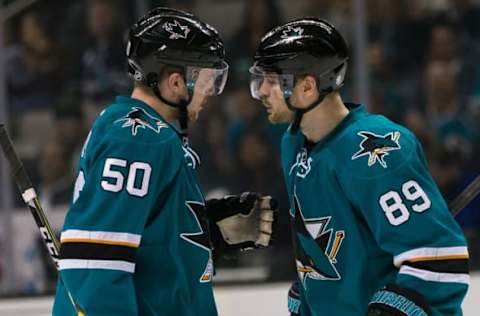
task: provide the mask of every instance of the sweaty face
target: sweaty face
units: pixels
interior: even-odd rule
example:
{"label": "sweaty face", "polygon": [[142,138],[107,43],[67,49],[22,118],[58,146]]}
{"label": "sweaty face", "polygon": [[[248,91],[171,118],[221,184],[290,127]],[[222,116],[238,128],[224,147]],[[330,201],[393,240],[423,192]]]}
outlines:
{"label": "sweaty face", "polygon": [[292,121],[293,117],[293,112],[288,109],[285,99],[284,93],[281,88],[280,81],[278,74],[270,73],[266,73],[258,84],[258,90],[257,94],[268,114],[268,118],[271,123],[288,123]]}

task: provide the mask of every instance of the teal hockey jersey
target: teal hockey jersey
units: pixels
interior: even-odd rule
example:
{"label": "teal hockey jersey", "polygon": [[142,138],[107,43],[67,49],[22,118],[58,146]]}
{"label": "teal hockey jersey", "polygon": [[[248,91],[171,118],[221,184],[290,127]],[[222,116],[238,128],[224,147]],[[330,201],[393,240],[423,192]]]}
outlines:
{"label": "teal hockey jersey", "polygon": [[395,301],[393,296],[383,295],[382,288],[390,283],[422,294],[431,309],[431,316],[462,316],[461,305],[469,284],[468,263],[468,253],[465,240],[461,230],[450,214],[448,208],[428,170],[420,144],[414,135],[407,129],[390,121],[384,117],[367,113],[362,105],[349,104],[350,113],[330,134],[316,144],[309,144],[301,133],[293,135],[287,131],[282,141],[282,164],[291,206],[290,213],[298,276],[301,287],[301,316],[339,315],[344,316],[357,316],[366,315],[368,303],[379,302],[398,307],[407,315],[424,315],[409,311],[407,305]]}
{"label": "teal hockey jersey", "polygon": [[53,312],[55,316],[76,315],[66,293],[66,287],[87,316],[133,316],[176,315],[180,316],[217,315],[213,294],[211,279],[213,271],[212,256],[204,207],[204,200],[196,179],[195,170],[198,160],[196,155],[181,138],[173,126],[169,125],[157,112],[141,101],[127,97],[118,97],[115,103],[104,110],[96,120],[82,150],[72,204],[66,216],[61,238],[59,269],[62,282],[58,282]]}

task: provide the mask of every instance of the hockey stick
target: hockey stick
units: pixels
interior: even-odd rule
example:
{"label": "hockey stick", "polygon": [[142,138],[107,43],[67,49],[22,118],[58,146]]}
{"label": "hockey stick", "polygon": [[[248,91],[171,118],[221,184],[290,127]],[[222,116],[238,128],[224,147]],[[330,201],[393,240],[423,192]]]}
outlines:
{"label": "hockey stick", "polygon": [[[4,125],[5,124],[0,124],[0,144],[11,169],[12,174],[25,202],[32,214],[39,229],[48,251],[58,270],[59,251],[60,249],[60,243],[55,235],[47,218],[42,208],[34,188],[28,175],[21,161],[15,151],[11,140]],[[84,312],[74,300],[69,290],[67,290],[68,295],[73,305],[78,316],[85,316]]]}
{"label": "hockey stick", "polygon": [[462,191],[449,205],[451,213],[455,216],[464,208],[479,194],[480,190],[480,174],[469,184],[467,188]]}

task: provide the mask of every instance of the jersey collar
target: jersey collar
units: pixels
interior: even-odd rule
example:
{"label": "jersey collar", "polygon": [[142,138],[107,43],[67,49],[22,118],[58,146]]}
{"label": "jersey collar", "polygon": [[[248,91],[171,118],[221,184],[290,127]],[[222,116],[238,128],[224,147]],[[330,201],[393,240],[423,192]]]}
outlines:
{"label": "jersey collar", "polygon": [[125,104],[131,107],[134,106],[139,107],[146,111],[147,111],[147,113],[155,117],[156,117],[166,124],[180,135],[182,134],[177,127],[166,120],[165,121],[164,117],[160,114],[148,104],[138,99],[130,97],[131,96],[117,96],[116,99],[116,103],[121,104]]}
{"label": "jersey collar", "polygon": [[[368,114],[363,104],[359,104],[349,103],[345,103],[345,105],[349,110],[349,112],[345,118],[327,135],[321,140],[315,143],[313,143],[307,145],[311,148],[311,152],[315,152],[318,151],[343,131],[360,117]],[[303,136],[304,140],[304,145],[306,147],[308,142],[305,136]]]}

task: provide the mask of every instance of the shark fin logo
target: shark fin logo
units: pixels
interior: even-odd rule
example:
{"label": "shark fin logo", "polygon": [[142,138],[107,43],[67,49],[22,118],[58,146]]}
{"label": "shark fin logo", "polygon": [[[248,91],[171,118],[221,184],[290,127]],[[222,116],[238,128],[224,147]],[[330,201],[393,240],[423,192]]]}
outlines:
{"label": "shark fin logo", "polygon": [[197,225],[197,231],[188,233],[181,233],[180,237],[189,243],[195,246],[208,252],[209,258],[207,262],[203,272],[199,279],[199,282],[203,283],[212,281],[213,271],[213,265],[212,254],[209,235],[208,224],[206,219],[205,208],[204,204],[200,202],[194,201],[188,201],[185,203],[187,208],[191,213],[194,217]]}
{"label": "shark fin logo", "polygon": [[187,26],[183,26],[176,20],[175,19],[173,23],[169,22],[166,22],[163,26],[163,27],[166,31],[170,33],[170,39],[186,39],[189,33],[190,33],[190,28]]}
{"label": "shark fin logo", "polygon": [[281,36],[282,39],[288,39],[294,37],[298,37],[302,35],[304,31],[304,29],[300,27],[298,27],[288,26],[283,32]]}
{"label": "shark fin logo", "polygon": [[161,128],[166,128],[169,126],[163,122],[159,119],[147,113],[144,109],[137,107],[133,107],[131,111],[124,117],[115,121],[114,123],[123,123],[122,127],[125,128],[131,127],[132,136],[136,136],[139,128],[145,129],[147,128],[157,133],[160,133]]}
{"label": "shark fin logo", "polygon": [[334,281],[342,278],[335,266],[337,262],[337,256],[341,248],[342,243],[345,237],[345,233],[343,230],[335,231],[328,227],[331,220],[331,216],[309,219],[305,219],[297,196],[295,194],[294,201],[295,214],[293,218],[294,234],[294,246],[296,257],[297,272],[304,287],[308,278],[315,280],[329,280]]}
{"label": "shark fin logo", "polygon": [[354,154],[351,158],[353,160],[363,156],[368,156],[368,165],[369,167],[373,165],[378,162],[383,168],[387,168],[387,165],[385,161],[385,157],[392,151],[401,149],[399,142],[401,134],[397,131],[388,133],[384,135],[377,135],[373,133],[366,131],[361,131],[357,134],[363,138],[363,139],[359,145],[360,150]]}

